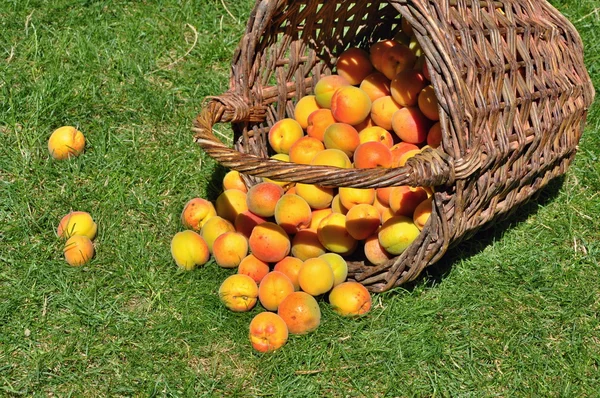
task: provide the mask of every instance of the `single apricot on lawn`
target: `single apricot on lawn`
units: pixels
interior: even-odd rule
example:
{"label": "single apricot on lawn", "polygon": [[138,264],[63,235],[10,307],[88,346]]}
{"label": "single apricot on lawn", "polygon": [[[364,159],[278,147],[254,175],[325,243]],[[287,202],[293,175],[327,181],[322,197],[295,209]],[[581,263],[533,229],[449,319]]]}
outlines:
{"label": "single apricot on lawn", "polygon": [[237,273],[240,274],[246,275],[253,279],[256,283],[260,283],[263,278],[270,272],[269,264],[259,259],[252,254],[248,254],[247,256],[243,258],[238,267]]}
{"label": "single apricot on lawn", "polygon": [[51,135],[48,141],[48,149],[50,154],[54,159],[59,160],[67,159],[67,158],[79,156],[83,151],[85,146],[85,138],[83,134],[73,126],[64,126],[55,130]]}
{"label": "single apricot on lawn", "polygon": [[192,270],[199,266],[204,265],[210,259],[210,253],[207,245],[204,239],[197,233],[191,230],[187,230],[176,233],[171,240],[171,254],[177,265],[184,270]]}
{"label": "single apricot on lawn", "polygon": [[186,203],[181,215],[181,220],[184,227],[196,231],[200,231],[202,227],[209,218],[218,214],[212,202],[202,198],[193,198]]}
{"label": "single apricot on lawn", "polygon": [[319,306],[315,298],[306,292],[300,291],[289,294],[279,305],[277,313],[285,322],[288,327],[289,334],[305,334],[315,330],[320,325],[321,313]]}
{"label": "single apricot on lawn", "polygon": [[94,255],[95,251],[92,241],[87,236],[79,235],[73,235],[65,243],[63,251],[65,259],[70,266],[79,266],[87,264]]}
{"label": "single apricot on lawn", "polygon": [[250,250],[256,257],[265,262],[270,263],[278,262],[289,254],[291,246],[290,240],[287,234],[282,227],[272,222],[268,222],[257,225],[253,230],[249,239]]}
{"label": "single apricot on lawn", "polygon": [[371,296],[367,289],[360,283],[352,281],[348,281],[335,286],[329,294],[329,301],[334,311],[340,315],[348,317],[359,316],[365,314],[371,309],[372,301]]}
{"label": "single apricot on lawn", "polygon": [[294,292],[294,287],[290,279],[284,273],[277,271],[272,271],[265,275],[260,282],[258,293],[259,300],[262,306],[269,311],[276,311],[281,301],[288,295]]}
{"label": "single apricot on lawn", "polygon": [[301,267],[304,261],[295,257],[290,256],[286,256],[285,258],[276,263],[273,270],[281,272],[288,276],[294,287],[294,290],[297,291],[300,289],[298,281],[298,274]]}
{"label": "single apricot on lawn", "polygon": [[61,238],[67,239],[72,236],[81,235],[88,237],[91,241],[95,238],[97,231],[97,225],[94,221],[89,213],[81,211],[72,211],[66,215],[61,219],[57,228],[57,235]]}
{"label": "single apricot on lawn", "polygon": [[243,312],[251,310],[256,304],[258,300],[258,285],[252,278],[244,274],[233,274],[225,279],[220,286],[218,293],[221,302],[229,309],[235,312]]}
{"label": "single apricot on lawn", "polygon": [[240,263],[248,254],[248,239],[242,234],[238,232],[226,232],[218,237],[213,244],[213,257],[218,265],[223,268],[236,268]]}
{"label": "single apricot on lawn", "polygon": [[277,314],[270,312],[262,312],[255,316],[250,323],[249,328],[249,338],[252,346],[256,351],[265,353],[274,351],[282,347],[288,341],[288,329],[284,320]]}

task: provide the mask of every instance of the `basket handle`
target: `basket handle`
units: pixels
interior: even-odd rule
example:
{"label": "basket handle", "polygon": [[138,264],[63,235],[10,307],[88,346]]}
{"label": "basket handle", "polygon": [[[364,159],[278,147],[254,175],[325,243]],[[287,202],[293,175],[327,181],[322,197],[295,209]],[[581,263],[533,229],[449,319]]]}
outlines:
{"label": "basket handle", "polygon": [[239,122],[264,122],[266,113],[266,108],[253,108],[242,98],[231,91],[217,97],[207,97],[202,110],[195,120],[193,130],[195,134],[195,142],[199,144],[206,153],[227,168],[234,169],[243,174],[268,178],[273,180],[295,182],[333,187],[375,188],[400,185],[421,186],[436,186],[453,184],[455,178],[453,158],[439,150],[428,148],[408,160],[405,166],[396,168],[347,169],[330,166],[319,166],[299,164],[261,157],[232,149],[219,140],[213,132],[214,123]]}

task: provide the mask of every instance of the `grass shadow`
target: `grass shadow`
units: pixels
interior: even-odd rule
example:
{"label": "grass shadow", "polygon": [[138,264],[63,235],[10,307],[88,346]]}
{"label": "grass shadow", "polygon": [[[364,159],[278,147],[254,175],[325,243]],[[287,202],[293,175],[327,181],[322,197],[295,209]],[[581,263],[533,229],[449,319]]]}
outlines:
{"label": "grass shadow", "polygon": [[464,241],[449,249],[439,261],[423,270],[421,274],[413,281],[402,285],[401,288],[410,291],[414,290],[415,287],[424,285],[428,287],[432,287],[442,282],[449,273],[456,262],[460,260],[465,260],[479,254],[487,247],[494,242],[502,239],[505,233],[525,221],[539,210],[540,206],[544,206],[553,201],[558,195],[563,185],[565,179],[565,175],[561,175],[550,181],[547,186],[540,191],[536,197],[519,207],[519,211],[508,218],[497,223],[492,223],[476,233],[473,237]]}

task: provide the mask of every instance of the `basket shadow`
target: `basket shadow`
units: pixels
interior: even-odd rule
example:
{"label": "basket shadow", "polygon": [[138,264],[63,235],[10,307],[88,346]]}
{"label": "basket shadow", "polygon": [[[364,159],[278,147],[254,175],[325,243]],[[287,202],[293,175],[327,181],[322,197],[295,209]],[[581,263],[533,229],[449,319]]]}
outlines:
{"label": "basket shadow", "polygon": [[468,259],[480,253],[487,247],[494,242],[500,240],[506,232],[525,221],[531,216],[537,213],[539,208],[553,201],[558,195],[565,179],[565,175],[561,175],[548,182],[548,185],[537,193],[537,197],[531,199],[526,203],[519,207],[519,211],[508,218],[497,223],[485,226],[471,238],[461,242],[457,245],[448,249],[444,256],[436,263],[424,269],[422,273],[414,281],[404,284],[400,288],[405,290],[412,291],[418,286],[432,287],[442,282],[450,272],[453,266],[457,261]]}

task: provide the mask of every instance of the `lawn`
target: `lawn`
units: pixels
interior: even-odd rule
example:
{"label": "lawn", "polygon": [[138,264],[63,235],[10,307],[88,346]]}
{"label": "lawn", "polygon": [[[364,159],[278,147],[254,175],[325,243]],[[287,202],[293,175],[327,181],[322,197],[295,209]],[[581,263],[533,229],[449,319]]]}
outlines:
{"label": "lawn", "polygon": [[[69,0],[0,0],[0,396],[279,396],[283,397],[370,396],[506,396],[597,396],[600,383],[600,219],[600,109],[592,106],[576,160],[565,177],[551,184],[538,201],[527,204],[517,216],[456,247],[412,285],[373,296],[374,309],[361,319],[341,319],[323,302],[321,327],[309,335],[293,336],[281,350],[267,355],[253,351],[248,340],[248,324],[260,308],[241,314],[229,312],[220,302],[216,290],[229,273],[212,262],[193,272],[178,271],[168,250],[172,236],[183,228],[179,218],[184,204],[194,196],[214,198],[224,171],[192,142],[191,124],[205,96],[220,94],[228,88],[229,64],[254,2],[205,0],[156,2]],[[99,224],[95,258],[85,267],[71,268],[65,263],[56,230],[59,219],[71,210],[88,211]],[[600,14],[596,1],[552,0],[580,31],[585,47],[585,62],[597,88],[600,84]],[[52,130],[63,125],[78,125],[88,140],[85,154],[69,161],[55,162],[48,155],[47,140]]]}

